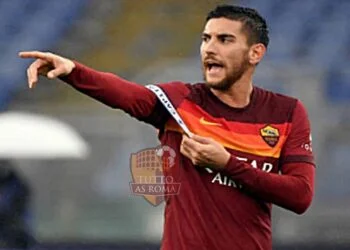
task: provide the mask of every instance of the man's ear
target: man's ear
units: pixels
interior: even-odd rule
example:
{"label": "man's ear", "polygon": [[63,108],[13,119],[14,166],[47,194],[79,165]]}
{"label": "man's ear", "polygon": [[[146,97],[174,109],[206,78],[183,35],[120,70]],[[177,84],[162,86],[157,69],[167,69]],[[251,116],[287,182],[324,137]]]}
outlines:
{"label": "man's ear", "polygon": [[252,45],[249,51],[249,62],[254,65],[258,64],[262,59],[264,56],[266,52],[266,47],[262,43],[258,43],[253,45]]}

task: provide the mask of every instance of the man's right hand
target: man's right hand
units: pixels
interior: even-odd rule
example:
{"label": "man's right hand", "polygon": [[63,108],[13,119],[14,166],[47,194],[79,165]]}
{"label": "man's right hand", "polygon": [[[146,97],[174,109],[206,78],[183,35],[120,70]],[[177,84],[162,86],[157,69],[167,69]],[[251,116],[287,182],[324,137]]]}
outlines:
{"label": "man's right hand", "polygon": [[64,76],[70,74],[75,67],[74,62],[68,59],[49,52],[31,51],[26,51],[18,53],[21,58],[28,58],[37,59],[27,68],[27,77],[29,88],[33,88],[38,80],[38,76],[40,75],[48,77],[49,79],[53,79],[57,77]]}

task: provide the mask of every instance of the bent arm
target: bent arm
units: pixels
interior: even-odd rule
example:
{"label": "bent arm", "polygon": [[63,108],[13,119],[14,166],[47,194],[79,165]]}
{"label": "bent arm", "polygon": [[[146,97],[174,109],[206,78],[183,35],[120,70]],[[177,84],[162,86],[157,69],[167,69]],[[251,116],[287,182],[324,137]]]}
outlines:
{"label": "bent arm", "polygon": [[282,168],[282,174],[268,173],[259,169],[253,168],[248,164],[238,160],[232,155],[225,169],[232,179],[242,184],[243,188],[254,196],[267,202],[273,203],[279,206],[292,211],[298,214],[304,213],[310,205],[314,194],[314,183],[315,167],[311,164],[302,162],[285,164]]}

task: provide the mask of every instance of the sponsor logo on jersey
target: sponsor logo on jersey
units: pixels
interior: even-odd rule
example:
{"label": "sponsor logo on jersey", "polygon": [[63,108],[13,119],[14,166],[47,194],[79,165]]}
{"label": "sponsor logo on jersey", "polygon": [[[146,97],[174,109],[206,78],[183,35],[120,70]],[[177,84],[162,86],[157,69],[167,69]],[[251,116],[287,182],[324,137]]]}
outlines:
{"label": "sponsor logo on jersey", "polygon": [[309,142],[305,143],[304,143],[300,146],[307,151],[311,152],[313,151],[312,148],[312,136],[310,133],[309,138]]}
{"label": "sponsor logo on jersey", "polygon": [[223,126],[219,123],[211,122],[204,119],[206,118],[202,117],[201,117],[199,121],[200,123],[200,124],[204,125],[213,126]]}

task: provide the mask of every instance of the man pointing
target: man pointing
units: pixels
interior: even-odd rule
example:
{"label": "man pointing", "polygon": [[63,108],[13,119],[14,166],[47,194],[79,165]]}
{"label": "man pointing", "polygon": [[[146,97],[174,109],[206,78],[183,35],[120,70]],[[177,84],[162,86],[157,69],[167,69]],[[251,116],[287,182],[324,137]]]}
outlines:
{"label": "man pointing", "polygon": [[271,224],[271,205],[274,204],[299,214],[305,212],[313,199],[315,164],[311,148],[302,145],[311,145],[309,120],[305,108],[299,100],[255,87],[252,81],[255,70],[265,54],[269,41],[267,24],[264,19],[253,9],[227,5],[221,5],[208,13],[202,35],[202,41],[200,49],[204,79],[204,83],[189,84],[177,81],[157,84],[167,96],[191,132],[187,136],[157,98],[155,94],[146,87],[123,79],[113,74],[97,71],[79,63],[54,54],[36,51],[19,53],[21,57],[36,59],[27,70],[29,88],[33,88],[38,81],[38,75],[43,75],[49,78],[59,78],[81,92],[111,107],[123,110],[130,115],[159,129],[159,138],[162,144],[173,148],[177,154],[174,167],[164,170],[164,174],[172,177],[182,187],[179,195],[166,197],[164,233],[162,243],[162,249],[178,250],[183,249],[206,249],[210,250],[259,249],[264,250],[272,248]]}

